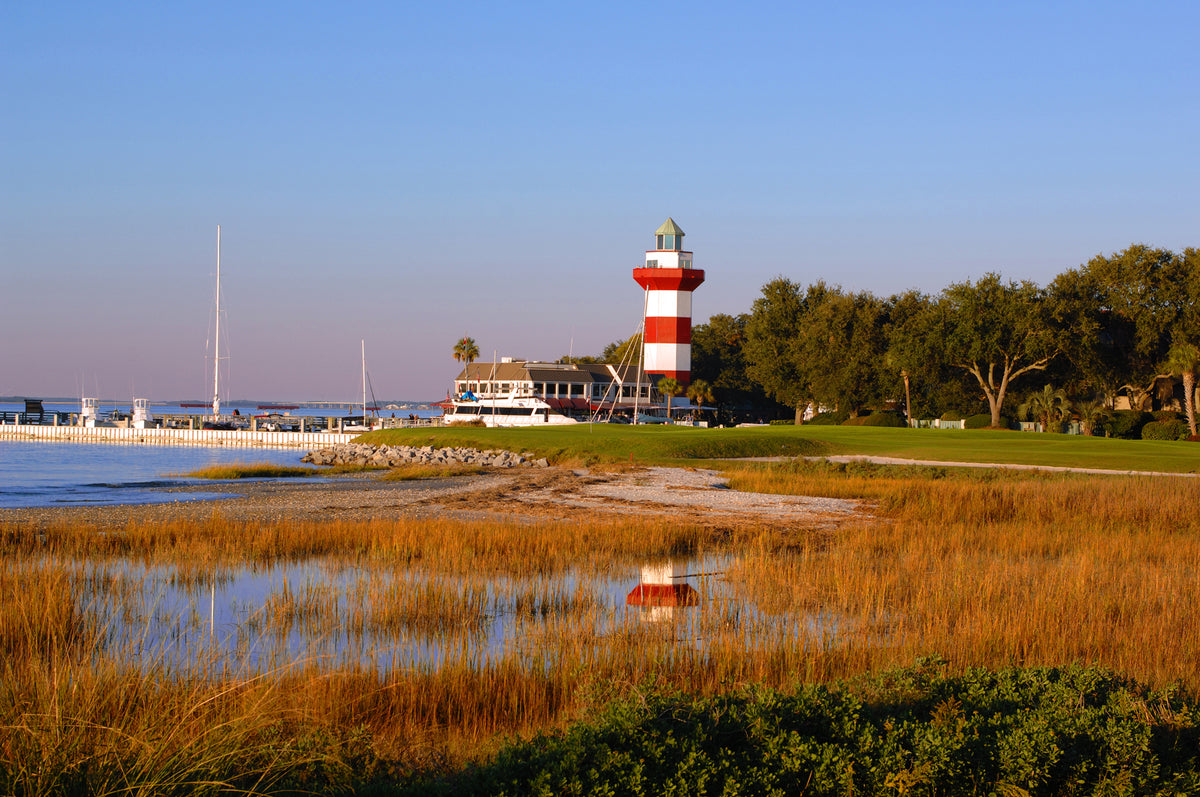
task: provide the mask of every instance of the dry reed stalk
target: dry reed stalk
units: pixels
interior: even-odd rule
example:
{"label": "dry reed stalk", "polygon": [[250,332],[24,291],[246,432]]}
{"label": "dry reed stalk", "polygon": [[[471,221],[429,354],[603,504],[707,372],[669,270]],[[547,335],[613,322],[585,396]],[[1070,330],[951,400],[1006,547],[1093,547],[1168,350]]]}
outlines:
{"label": "dry reed stalk", "polygon": [[[1153,683],[1181,681],[1192,690],[1200,689],[1200,625],[1191,609],[1200,598],[1200,525],[1195,512],[1200,486],[1190,479],[1140,479],[1041,475],[1006,479],[938,479],[880,477],[870,490],[891,522],[853,524],[785,555],[763,548],[742,560],[735,575],[756,604],[772,612],[799,614],[821,608],[851,623],[880,654],[882,664],[902,665],[921,655],[938,654],[958,663],[991,665],[1095,662]],[[774,487],[791,490],[797,481],[784,472]]]}
{"label": "dry reed stalk", "polygon": [[[411,762],[433,750],[451,759],[475,757],[499,736],[558,725],[612,691],[650,683],[705,694],[745,683],[778,685],[843,677],[933,654],[960,665],[1099,663],[1153,684],[1177,680],[1194,693],[1200,690],[1200,628],[1192,610],[1200,597],[1199,486],[1190,480],[983,474],[964,476],[883,470],[864,474],[758,468],[752,472],[761,489],[870,497],[882,518],[819,531],[773,527],[724,537],[662,520],[610,519],[570,527],[554,523],[468,523],[446,519],[377,523],[178,524],[161,529],[131,528],[122,540],[90,540],[74,529],[55,530],[41,547],[16,534],[0,535],[0,586],[7,590],[43,589],[54,609],[36,621],[51,632],[24,635],[20,641],[42,665],[8,669],[0,722],[21,728],[48,721],[61,739],[77,738],[76,718],[130,713],[150,727],[158,714],[196,699],[197,681],[152,677],[120,662],[127,650],[94,648],[88,665],[111,680],[107,693],[53,641],[74,615],[54,614],[69,603],[69,589],[54,586],[64,565],[41,559],[42,571],[29,570],[29,550],[70,562],[83,555],[178,564],[193,556],[203,568],[240,563],[259,567],[316,557],[328,563],[330,579],[351,565],[367,572],[340,587],[312,583],[325,593],[310,600],[292,593],[292,606],[310,607],[322,634],[340,613],[342,624],[409,637],[443,626],[457,612],[469,618],[511,613],[517,618],[513,641],[506,649],[485,650],[471,634],[446,634],[437,661],[376,671],[343,659],[306,662],[273,675],[272,684],[230,670],[215,650],[188,675],[227,692],[209,722],[232,721],[240,707],[253,706],[274,722],[339,731],[365,724],[383,747]],[[598,579],[646,559],[701,552],[735,554],[727,584],[700,584],[704,605],[663,624],[606,605]],[[59,689],[65,678],[94,696],[86,699]],[[95,595],[107,589],[103,577],[92,573]]]}
{"label": "dry reed stalk", "polygon": [[571,568],[606,573],[617,563],[657,556],[691,554],[711,536],[711,532],[694,524],[659,518],[597,518],[591,521],[567,523],[551,520],[532,522],[470,521],[454,518],[412,518],[384,521],[227,520],[216,514],[205,520],[177,520],[164,523],[139,522],[99,534],[100,528],[83,524],[63,524],[42,529],[10,524],[0,536],[0,556],[24,553],[83,560],[134,559],[148,564],[175,565],[178,579],[202,581],[229,567],[325,558],[407,566],[419,563],[427,568],[462,574],[480,573],[555,574]]}

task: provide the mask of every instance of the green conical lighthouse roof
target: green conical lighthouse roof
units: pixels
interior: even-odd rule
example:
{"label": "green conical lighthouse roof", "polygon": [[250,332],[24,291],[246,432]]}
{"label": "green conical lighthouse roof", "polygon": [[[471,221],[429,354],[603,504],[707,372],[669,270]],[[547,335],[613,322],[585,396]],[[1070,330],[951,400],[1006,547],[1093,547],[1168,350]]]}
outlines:
{"label": "green conical lighthouse roof", "polygon": [[654,235],[669,235],[682,236],[686,234],[684,232],[670,216],[656,231]]}

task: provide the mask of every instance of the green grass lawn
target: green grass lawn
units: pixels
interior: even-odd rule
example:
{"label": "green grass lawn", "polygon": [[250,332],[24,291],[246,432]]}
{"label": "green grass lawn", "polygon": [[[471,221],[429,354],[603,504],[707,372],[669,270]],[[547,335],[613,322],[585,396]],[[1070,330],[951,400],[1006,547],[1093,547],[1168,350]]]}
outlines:
{"label": "green grass lawn", "polygon": [[560,427],[494,429],[470,427],[376,431],[358,438],[364,442],[395,445],[463,446],[533,452],[559,464],[599,464],[604,463],[675,464],[736,457],[864,455],[950,462],[1002,463],[1184,473],[1200,472],[1200,445],[1183,442],[1123,440],[1053,434],[980,430],[976,431],[823,426],[780,426],[722,429],[663,426],[626,426],[610,424],[584,424]]}

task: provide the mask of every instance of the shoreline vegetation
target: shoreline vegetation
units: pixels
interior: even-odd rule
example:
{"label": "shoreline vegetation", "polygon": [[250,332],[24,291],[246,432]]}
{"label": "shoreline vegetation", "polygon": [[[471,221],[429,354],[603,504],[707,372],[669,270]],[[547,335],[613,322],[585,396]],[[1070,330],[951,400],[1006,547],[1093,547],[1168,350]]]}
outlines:
{"label": "shoreline vegetation", "polygon": [[[1043,438],[1050,435],[772,427],[746,430],[556,431],[452,430],[436,433],[438,444],[536,452],[558,467],[504,477],[471,473],[388,483],[369,471],[318,483],[259,486],[319,502],[312,516],[220,502],[115,515],[4,513],[0,526],[0,791],[25,794],[252,792],[556,794],[667,790],[759,794],[927,793],[980,794],[1188,793],[1200,789],[1200,486],[1195,479],[814,462],[715,462],[716,456],[815,456],[848,453],[1075,465],[1192,472],[1200,452],[1187,444]],[[215,651],[185,664],[133,654],[115,626],[147,621],[131,574],[155,567],[206,600],[210,584],[244,568],[267,570],[299,562],[395,579],[360,595],[355,613],[326,591],[271,593],[257,622],[264,628],[305,625],[317,634],[352,634],[367,627],[442,645],[443,657],[385,671],[332,659],[287,660],[267,669],[241,668]],[[647,464],[720,468],[733,492],[855,500],[863,510],[832,519],[731,518],[666,505],[610,514],[552,497],[536,511],[513,501],[583,467],[636,474]],[[726,560],[723,585],[736,600],[699,608],[687,624],[631,620],[602,635],[594,631],[612,611],[587,585],[654,560]],[[482,630],[500,610],[518,617],[522,633],[500,650],[478,645]],[[342,516],[320,511],[320,502],[361,483],[378,499]],[[398,495],[423,490],[420,513],[397,512]],[[390,444],[424,445],[425,433],[376,433]]]}

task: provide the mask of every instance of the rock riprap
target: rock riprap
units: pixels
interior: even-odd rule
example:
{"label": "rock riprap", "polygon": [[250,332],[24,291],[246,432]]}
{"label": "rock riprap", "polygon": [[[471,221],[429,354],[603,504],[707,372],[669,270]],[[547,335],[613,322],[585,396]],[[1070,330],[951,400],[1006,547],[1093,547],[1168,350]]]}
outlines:
{"label": "rock riprap", "polygon": [[379,446],[357,443],[346,443],[311,451],[302,458],[302,462],[318,465],[350,465],[380,467],[397,467],[405,465],[470,465],[500,468],[525,467],[549,467],[546,458],[534,459],[530,452],[518,453],[501,450],[479,450],[471,448],[441,447]]}

